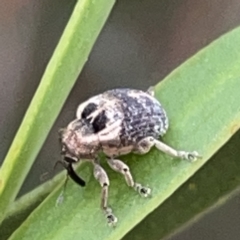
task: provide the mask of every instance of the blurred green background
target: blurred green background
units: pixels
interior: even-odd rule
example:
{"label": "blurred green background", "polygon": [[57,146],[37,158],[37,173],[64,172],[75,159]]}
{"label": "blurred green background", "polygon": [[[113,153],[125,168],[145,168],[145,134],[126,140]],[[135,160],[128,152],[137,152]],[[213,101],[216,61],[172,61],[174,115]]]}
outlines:
{"label": "blurred green background", "polygon": [[[46,172],[51,171],[55,162],[60,158],[57,132],[59,128],[66,125],[74,116],[77,105],[88,97],[107,89],[117,87],[131,87],[145,89],[155,84],[179,65],[203,47],[226,32],[240,25],[240,2],[236,0],[225,1],[221,0],[184,0],[180,1],[168,0],[159,1],[155,0],[122,0],[117,2],[112,13],[95,46],[88,62],[79,78],[35,163],[20,193],[26,193],[41,183],[41,175]],[[0,80],[1,84],[0,97],[0,111],[1,115],[0,128],[0,162],[4,158],[31,99],[38,85],[42,75],[72,11],[75,1],[71,0],[66,1],[60,0],[56,1],[38,0],[33,1],[25,0],[2,0],[0,11]],[[240,193],[224,205],[208,214],[183,231],[170,239],[175,240],[209,239],[213,240],[224,239],[240,239]]]}

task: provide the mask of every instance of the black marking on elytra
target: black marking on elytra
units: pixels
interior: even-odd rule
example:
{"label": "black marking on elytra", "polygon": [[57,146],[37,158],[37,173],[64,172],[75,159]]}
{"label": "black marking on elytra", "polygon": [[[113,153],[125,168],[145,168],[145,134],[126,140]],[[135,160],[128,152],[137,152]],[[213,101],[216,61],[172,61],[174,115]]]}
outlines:
{"label": "black marking on elytra", "polygon": [[106,116],[105,110],[103,110],[103,111],[99,113],[100,114],[96,116],[92,124],[94,131],[94,133],[97,133],[102,130],[106,127],[106,124],[108,120]]}
{"label": "black marking on elytra", "polygon": [[81,116],[84,120],[86,118],[93,112],[97,109],[97,105],[94,103],[89,103],[84,109],[82,112]]}

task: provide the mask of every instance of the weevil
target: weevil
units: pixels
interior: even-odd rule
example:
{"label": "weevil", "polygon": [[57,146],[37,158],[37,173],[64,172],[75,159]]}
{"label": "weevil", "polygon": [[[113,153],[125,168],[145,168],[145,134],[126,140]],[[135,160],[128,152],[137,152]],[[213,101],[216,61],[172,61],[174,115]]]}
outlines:
{"label": "weevil", "polygon": [[76,113],[76,118],[68,124],[68,126],[60,131],[61,150],[63,157],[63,165],[66,169],[69,176],[79,185],[84,186],[85,182],[75,173],[72,164],[86,159],[93,164],[93,174],[95,178],[100,184],[102,189],[101,194],[101,207],[107,219],[108,224],[115,226],[117,219],[112,210],[108,205],[108,199],[109,179],[107,173],[101,166],[99,160],[99,153],[104,153],[108,165],[115,171],[121,173],[124,177],[128,186],[132,188],[144,197],[148,197],[152,190],[135,181],[128,166],[117,157],[130,153],[143,154],[147,154],[154,145],[159,150],[172,156],[187,160],[191,162],[197,160],[200,155],[196,152],[178,151],[159,140],[167,131],[169,126],[168,116],[160,103],[154,96],[154,92],[152,88],[145,92],[140,90],[124,88],[109,90],[90,98],[78,106]]}

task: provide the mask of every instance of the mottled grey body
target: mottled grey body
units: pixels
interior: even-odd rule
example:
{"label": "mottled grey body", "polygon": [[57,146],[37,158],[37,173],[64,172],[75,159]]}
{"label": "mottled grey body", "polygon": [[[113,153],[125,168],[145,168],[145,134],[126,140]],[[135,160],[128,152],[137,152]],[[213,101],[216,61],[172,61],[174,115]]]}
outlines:
{"label": "mottled grey body", "polygon": [[166,113],[159,102],[153,97],[147,93],[137,90],[121,89],[119,90],[113,90],[112,93],[116,98],[119,102],[124,117],[122,121],[120,136],[121,142],[123,146],[133,145],[137,143],[141,140],[149,136],[157,138],[165,134],[168,128],[168,121]]}
{"label": "mottled grey body", "polygon": [[82,159],[89,159],[92,163],[94,168],[93,172],[96,179],[100,184],[102,188],[101,199],[101,206],[106,216],[109,225],[115,225],[117,220],[108,204],[108,188],[110,183],[107,174],[100,164],[98,157],[99,152],[104,152],[108,157],[106,159],[109,166],[115,171],[121,173],[124,177],[128,186],[137,191],[141,196],[146,197],[150,195],[151,189],[135,182],[127,165],[116,157],[132,152],[140,154],[146,154],[154,146],[158,149],[174,157],[178,157],[190,161],[195,161],[199,156],[197,152],[178,151],[171,147],[160,141],[159,138],[165,134],[168,128],[168,119],[164,110],[160,103],[154,97],[151,91],[144,92],[139,90],[127,89],[116,89],[107,91],[91,98],[79,105],[76,115],[76,119],[69,123],[67,127],[61,130],[61,135],[62,153],[64,157],[63,164],[67,171],[69,176],[79,185],[84,186],[85,182],[75,173],[72,167],[72,163],[77,162]]}
{"label": "mottled grey body", "polygon": [[168,120],[165,112],[160,103],[148,93],[139,90],[127,89],[113,89],[115,90],[110,90],[91,98],[80,105],[77,111],[77,119],[82,122],[88,130],[84,135],[83,128],[79,129],[78,124],[75,119],[76,124],[74,125],[70,123],[69,128],[74,130],[78,130],[82,132],[78,137],[81,138],[94,134],[98,139],[99,152],[101,150],[109,157],[118,156],[132,152],[139,153],[137,145],[144,138],[151,136],[156,139],[166,133],[168,126]]}

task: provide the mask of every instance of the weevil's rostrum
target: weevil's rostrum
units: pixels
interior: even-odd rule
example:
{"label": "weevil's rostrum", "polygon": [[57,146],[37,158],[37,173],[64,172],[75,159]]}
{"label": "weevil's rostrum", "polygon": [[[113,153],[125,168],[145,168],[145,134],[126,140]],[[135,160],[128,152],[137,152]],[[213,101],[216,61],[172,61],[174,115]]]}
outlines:
{"label": "weevil's rostrum", "polygon": [[192,161],[196,160],[199,156],[197,152],[192,152],[178,151],[161,142],[159,138],[165,134],[168,128],[168,119],[165,111],[157,99],[154,98],[154,93],[150,90],[146,92],[132,89],[114,89],[95,96],[80,104],[77,110],[76,119],[69,123],[67,127],[61,130],[62,153],[64,157],[64,165],[67,170],[70,177],[79,184],[82,185],[83,180],[77,178],[71,167],[72,163],[85,159],[89,160],[93,163],[94,175],[102,187],[101,206],[107,218],[109,225],[116,225],[117,219],[108,206],[108,192],[109,180],[105,171],[100,165],[98,158],[98,153],[103,152],[106,156],[107,162],[112,169],[122,174],[125,178],[127,185],[131,187],[141,195],[146,197],[150,194],[151,190],[134,181],[129,169],[127,165],[120,160],[115,158],[132,152],[138,154],[145,154],[154,146],[158,149],[172,156]]}

